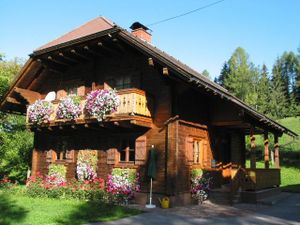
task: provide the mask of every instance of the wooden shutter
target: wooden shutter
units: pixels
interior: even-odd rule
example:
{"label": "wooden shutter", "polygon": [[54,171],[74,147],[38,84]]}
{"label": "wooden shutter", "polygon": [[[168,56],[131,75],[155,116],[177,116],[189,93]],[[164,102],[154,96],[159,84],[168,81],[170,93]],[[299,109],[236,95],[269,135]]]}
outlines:
{"label": "wooden shutter", "polygon": [[144,165],[146,161],[147,144],[147,140],[146,136],[141,136],[136,139],[135,148],[135,164],[140,165]]}
{"label": "wooden shutter", "polygon": [[188,164],[192,164],[194,160],[194,156],[193,151],[194,151],[193,146],[194,139],[191,137],[186,137],[185,143],[186,159],[188,163]]}
{"label": "wooden shutter", "polygon": [[61,99],[67,96],[67,92],[64,90],[60,90],[58,91],[57,92],[56,98],[58,99]]}
{"label": "wooden shutter", "polygon": [[69,162],[73,162],[74,158],[74,150],[67,150],[66,153],[66,160]]}
{"label": "wooden shutter", "polygon": [[108,164],[112,165],[116,163],[116,157],[117,149],[113,148],[111,148],[107,150],[107,164]]}

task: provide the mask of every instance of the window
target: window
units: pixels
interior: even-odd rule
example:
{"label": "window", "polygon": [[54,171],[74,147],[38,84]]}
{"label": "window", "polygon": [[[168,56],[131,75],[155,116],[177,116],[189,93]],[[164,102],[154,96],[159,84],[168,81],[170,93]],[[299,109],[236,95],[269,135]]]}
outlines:
{"label": "window", "polygon": [[65,141],[61,141],[58,145],[56,151],[55,150],[56,156],[55,160],[66,160],[67,158],[67,142]]}
{"label": "window", "polygon": [[77,87],[73,86],[71,87],[67,87],[66,89],[67,95],[77,95]]}
{"label": "window", "polygon": [[121,144],[120,157],[120,162],[134,162],[135,160],[135,140],[131,138],[132,139],[128,138],[130,139],[123,139]]}
{"label": "window", "polygon": [[129,76],[123,76],[116,79],[116,89],[122,89],[131,88],[132,86],[131,76],[127,75]]}
{"label": "window", "polygon": [[194,163],[198,164],[201,163],[201,155],[203,147],[202,146],[202,141],[198,139],[194,139],[193,144],[193,155]]}

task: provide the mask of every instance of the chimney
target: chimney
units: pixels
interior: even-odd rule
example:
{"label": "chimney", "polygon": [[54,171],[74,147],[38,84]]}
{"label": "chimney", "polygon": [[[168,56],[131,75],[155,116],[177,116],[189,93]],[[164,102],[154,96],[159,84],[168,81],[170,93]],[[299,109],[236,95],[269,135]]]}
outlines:
{"label": "chimney", "polygon": [[151,43],[152,35],[148,32],[149,30],[149,28],[138,22],[134,22],[131,26],[130,29],[132,29],[131,33],[135,36],[141,39],[150,43]]}

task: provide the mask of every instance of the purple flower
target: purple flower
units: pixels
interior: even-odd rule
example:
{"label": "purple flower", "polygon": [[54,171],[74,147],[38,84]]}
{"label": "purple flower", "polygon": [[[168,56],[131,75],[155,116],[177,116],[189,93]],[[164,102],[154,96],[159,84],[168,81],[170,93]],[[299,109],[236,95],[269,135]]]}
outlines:
{"label": "purple flower", "polygon": [[52,103],[44,100],[37,100],[36,102],[28,107],[27,111],[29,122],[34,124],[39,125],[45,122],[49,122],[50,117],[53,112],[53,107]]}
{"label": "purple flower", "polygon": [[100,89],[102,90],[95,90],[88,94],[86,103],[85,108],[90,115],[96,117],[98,121],[102,121],[108,113],[109,114],[110,114],[116,111],[118,106],[120,105],[120,101],[118,96],[115,90],[104,90]]}
{"label": "purple flower", "polygon": [[56,113],[56,117],[59,119],[68,119],[73,120],[79,117],[82,112],[82,110],[80,104],[80,97],[76,96],[67,96],[67,97],[61,100],[58,106],[57,112]]}

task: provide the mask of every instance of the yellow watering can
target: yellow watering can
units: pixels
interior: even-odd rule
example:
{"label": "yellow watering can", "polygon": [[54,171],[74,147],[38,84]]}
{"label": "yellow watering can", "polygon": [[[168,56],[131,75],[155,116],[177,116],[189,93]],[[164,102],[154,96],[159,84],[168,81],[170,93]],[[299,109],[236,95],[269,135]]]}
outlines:
{"label": "yellow watering can", "polygon": [[169,208],[170,204],[170,201],[168,197],[163,197],[162,199],[158,198],[158,199],[160,203],[162,208],[165,209]]}

